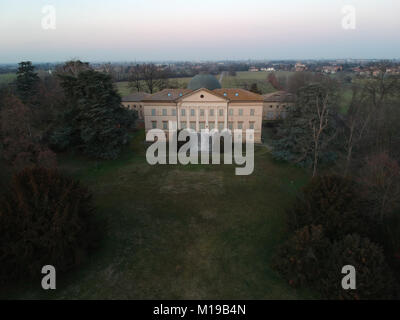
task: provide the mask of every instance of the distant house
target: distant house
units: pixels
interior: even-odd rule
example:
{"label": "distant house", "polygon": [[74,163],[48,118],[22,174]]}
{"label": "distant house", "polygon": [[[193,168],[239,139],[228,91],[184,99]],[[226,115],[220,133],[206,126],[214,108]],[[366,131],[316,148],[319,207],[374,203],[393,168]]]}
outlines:
{"label": "distant house", "polygon": [[340,71],[342,71],[343,67],[341,66],[323,66],[322,68],[322,72],[329,74],[334,74]]}
{"label": "distant house", "polygon": [[295,96],[292,94],[285,91],[279,91],[263,95],[264,102],[263,107],[263,121],[274,121],[284,119],[286,116],[288,107],[293,105],[295,101]]}
{"label": "distant house", "polygon": [[255,67],[252,67],[248,70],[251,72],[259,72],[260,70],[259,69]]}
{"label": "distant house", "polygon": [[138,119],[140,120],[144,120],[144,111],[143,102],[142,102],[149,94],[145,92],[136,92],[122,98],[122,105],[127,108],[131,110],[136,110],[138,115]]}
{"label": "distant house", "polygon": [[295,67],[295,71],[297,72],[304,71],[307,69],[307,66],[304,64],[297,62],[299,63],[296,63]]}

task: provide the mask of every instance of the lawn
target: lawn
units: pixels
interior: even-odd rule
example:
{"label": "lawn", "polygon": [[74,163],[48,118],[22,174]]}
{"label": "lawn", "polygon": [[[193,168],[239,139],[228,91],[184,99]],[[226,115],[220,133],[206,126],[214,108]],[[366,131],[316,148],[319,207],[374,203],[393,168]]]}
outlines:
{"label": "lawn", "polygon": [[16,74],[14,73],[6,73],[4,74],[0,74],[0,85],[5,84],[7,84],[15,80],[16,78]]}
{"label": "lawn", "polygon": [[[252,83],[257,83],[258,87],[262,92],[263,94],[272,92],[276,91],[267,81],[268,72],[237,72],[237,76],[229,76],[227,72],[224,75],[224,76],[221,84],[223,88],[250,88]],[[131,93],[133,91],[128,87],[128,82],[116,82],[115,84],[117,89],[121,96],[125,96]],[[174,78],[169,80],[178,83],[179,87],[186,88],[192,77],[186,77],[184,78]],[[277,74],[285,74],[287,73],[279,71]],[[216,77],[219,81],[221,75],[216,75]],[[143,86],[145,89],[145,85],[143,82]]]}
{"label": "lawn", "polygon": [[98,251],[82,266],[58,281],[56,291],[46,292],[40,289],[40,283],[17,288],[12,292],[3,293],[6,297],[27,298],[84,299],[296,299],[313,297],[309,292],[294,290],[271,269],[271,259],[277,245],[287,237],[284,211],[294,197],[296,190],[308,180],[308,173],[298,168],[273,161],[265,148],[261,146],[256,148],[255,172],[250,176],[234,176],[234,165],[219,165],[211,166],[193,165],[185,166],[177,165],[151,166],[146,163],[143,143],[144,133],[140,132],[132,137],[132,145],[118,161],[91,161],[77,156],[67,155],[60,157],[62,171],[74,176],[90,187],[93,192],[99,219],[107,219],[107,231]]}

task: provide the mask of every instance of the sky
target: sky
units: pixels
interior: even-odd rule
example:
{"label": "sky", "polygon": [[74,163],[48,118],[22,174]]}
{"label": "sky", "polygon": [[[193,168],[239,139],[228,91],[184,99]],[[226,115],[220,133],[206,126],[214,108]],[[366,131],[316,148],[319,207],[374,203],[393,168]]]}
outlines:
{"label": "sky", "polygon": [[[273,60],[280,59],[320,59],[367,58],[388,59],[400,58],[399,22],[400,0],[190,0],[0,0],[0,63],[13,63],[25,60],[37,62],[58,62],[76,58],[86,61],[146,61],[187,60],[191,61],[261,59]],[[342,21],[348,13],[342,13],[343,6],[352,6],[355,10],[355,29],[343,28]],[[55,19],[49,18],[50,11],[45,11],[48,4],[55,9]]]}

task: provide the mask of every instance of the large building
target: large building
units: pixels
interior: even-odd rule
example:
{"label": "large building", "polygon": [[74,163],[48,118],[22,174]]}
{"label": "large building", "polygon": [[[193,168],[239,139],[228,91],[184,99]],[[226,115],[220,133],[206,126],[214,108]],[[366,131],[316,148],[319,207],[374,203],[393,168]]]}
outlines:
{"label": "large building", "polygon": [[[283,118],[283,113],[291,99],[284,91],[264,96],[242,89],[223,89],[218,81],[214,76],[201,74],[194,77],[190,82],[187,89],[165,89],[154,94],[137,93],[123,98],[123,104],[130,109],[139,110],[139,119],[143,118],[146,132],[156,128],[161,129],[168,133],[170,121],[175,122],[178,129],[190,128],[199,132],[203,129],[217,129],[221,131],[226,128],[231,130],[238,129],[242,130],[245,138],[245,129],[254,129],[254,140],[257,144],[261,142],[263,120],[277,120]],[[271,113],[272,109],[273,105],[273,117]]]}
{"label": "large building", "polygon": [[266,122],[281,120],[285,118],[287,113],[288,108],[294,104],[295,100],[295,96],[292,94],[285,91],[279,91],[263,95],[264,102],[263,111],[263,121],[268,121]]}

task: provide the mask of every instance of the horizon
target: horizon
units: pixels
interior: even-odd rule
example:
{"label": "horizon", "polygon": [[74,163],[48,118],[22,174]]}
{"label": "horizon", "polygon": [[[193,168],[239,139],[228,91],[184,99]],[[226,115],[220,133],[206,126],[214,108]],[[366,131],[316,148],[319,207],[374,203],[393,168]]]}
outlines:
{"label": "horizon", "polygon": [[[294,60],[391,60],[400,58],[400,45],[396,31],[400,29],[400,21],[396,18],[400,8],[400,3],[392,0],[354,0],[350,1],[336,0],[327,3],[315,0],[282,0],[279,4],[260,0],[248,0],[245,6],[238,0],[203,1],[195,4],[182,0],[164,1],[160,0],[138,1],[116,0],[111,3],[104,0],[96,1],[59,0],[52,3],[41,0],[32,3],[27,0],[16,1],[6,0],[0,4],[0,42],[3,48],[0,53],[0,64],[12,64],[27,60],[37,63],[53,63],[75,59],[94,63],[99,62],[201,61]],[[344,29],[342,23],[345,14],[341,11],[345,5],[355,6],[355,29]],[[43,22],[50,12],[45,5],[52,5],[55,11],[54,28],[44,29]]]}

